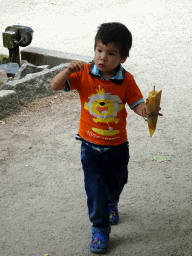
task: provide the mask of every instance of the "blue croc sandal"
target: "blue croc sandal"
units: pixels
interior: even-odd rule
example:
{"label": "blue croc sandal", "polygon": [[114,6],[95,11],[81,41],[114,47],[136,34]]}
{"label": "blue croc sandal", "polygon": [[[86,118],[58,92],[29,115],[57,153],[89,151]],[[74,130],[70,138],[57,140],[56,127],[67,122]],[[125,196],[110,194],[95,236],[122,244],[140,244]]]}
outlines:
{"label": "blue croc sandal", "polygon": [[109,216],[109,221],[111,225],[114,225],[118,223],[119,219],[119,214],[117,205],[114,205],[110,207]]}
{"label": "blue croc sandal", "polygon": [[92,236],[92,240],[90,244],[90,251],[96,253],[103,253],[107,252],[109,239],[109,234],[102,233],[98,232],[100,233],[96,233]]}

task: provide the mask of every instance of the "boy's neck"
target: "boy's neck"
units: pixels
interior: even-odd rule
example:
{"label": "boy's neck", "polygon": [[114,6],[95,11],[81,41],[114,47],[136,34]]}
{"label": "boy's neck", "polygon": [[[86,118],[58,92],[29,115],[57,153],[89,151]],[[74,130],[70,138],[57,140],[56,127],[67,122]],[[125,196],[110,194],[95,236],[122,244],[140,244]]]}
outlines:
{"label": "boy's neck", "polygon": [[110,80],[111,78],[115,76],[115,73],[109,74],[108,73],[104,73],[100,72],[102,77],[106,80]]}
{"label": "boy's neck", "polygon": [[117,73],[119,69],[120,65],[120,63],[114,70],[110,72],[106,72],[104,73],[100,71],[101,76],[106,80],[109,80],[114,77]]}

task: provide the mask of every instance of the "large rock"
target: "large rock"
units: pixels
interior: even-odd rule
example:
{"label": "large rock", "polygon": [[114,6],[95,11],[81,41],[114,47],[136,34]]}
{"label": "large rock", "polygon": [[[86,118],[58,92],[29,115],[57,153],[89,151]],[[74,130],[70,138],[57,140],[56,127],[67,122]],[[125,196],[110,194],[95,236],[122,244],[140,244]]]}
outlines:
{"label": "large rock", "polygon": [[0,70],[4,70],[6,73],[8,77],[14,77],[17,72],[18,72],[19,68],[19,67],[18,63],[14,63],[10,62],[5,64],[0,64]]}
{"label": "large rock", "polygon": [[2,119],[8,116],[20,111],[21,107],[21,105],[19,103],[17,95],[15,91],[11,90],[1,90],[0,93],[0,119]]}
{"label": "large rock", "polygon": [[8,80],[8,78],[6,72],[4,70],[0,70],[0,88],[1,86],[1,85],[7,82]]}
{"label": "large rock", "polygon": [[68,66],[68,62],[55,67],[54,68],[45,70],[38,73],[31,74],[19,80],[15,80],[8,82],[1,87],[2,90],[14,90],[17,94],[19,103],[22,105],[26,105],[30,102],[40,98],[48,96],[52,94],[57,93],[51,89],[51,82],[54,76],[62,70],[63,70]]}
{"label": "large rock", "polygon": [[25,77],[25,76],[33,73],[37,73],[49,68],[49,65],[40,66],[36,66],[32,64],[28,63],[24,63],[19,69],[17,73],[15,75],[14,79],[21,79]]}

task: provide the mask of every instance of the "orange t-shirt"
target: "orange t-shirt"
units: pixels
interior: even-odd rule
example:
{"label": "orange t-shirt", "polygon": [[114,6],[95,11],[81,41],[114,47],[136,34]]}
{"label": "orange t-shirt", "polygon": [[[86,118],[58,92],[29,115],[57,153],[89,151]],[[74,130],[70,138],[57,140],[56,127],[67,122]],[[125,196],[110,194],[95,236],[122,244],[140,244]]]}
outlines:
{"label": "orange t-shirt", "polygon": [[79,130],[78,134],[85,140],[102,146],[119,145],[123,143],[127,140],[126,123],[127,112],[125,106],[126,102],[130,106],[136,102],[143,99],[143,97],[133,77],[129,72],[125,71],[125,76],[122,84],[116,84],[110,80],[103,80],[89,74],[89,70],[92,64],[84,64],[84,71],[80,71],[76,73],[73,73],[70,77],[70,86],[72,90],[75,89],[77,90],[80,96],[81,104],[81,113]]}

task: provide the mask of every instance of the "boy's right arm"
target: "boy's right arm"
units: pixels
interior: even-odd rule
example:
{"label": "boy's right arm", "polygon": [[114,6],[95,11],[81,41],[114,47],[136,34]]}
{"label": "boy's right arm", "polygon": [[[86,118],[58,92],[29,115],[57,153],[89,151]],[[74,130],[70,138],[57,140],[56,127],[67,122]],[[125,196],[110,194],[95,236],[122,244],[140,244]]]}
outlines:
{"label": "boy's right arm", "polygon": [[61,90],[65,88],[66,86],[66,81],[70,76],[71,74],[79,71],[83,71],[84,69],[84,67],[83,62],[76,60],[70,63],[67,68],[56,75],[53,79],[51,83],[51,87],[52,89],[58,91],[56,90]]}

